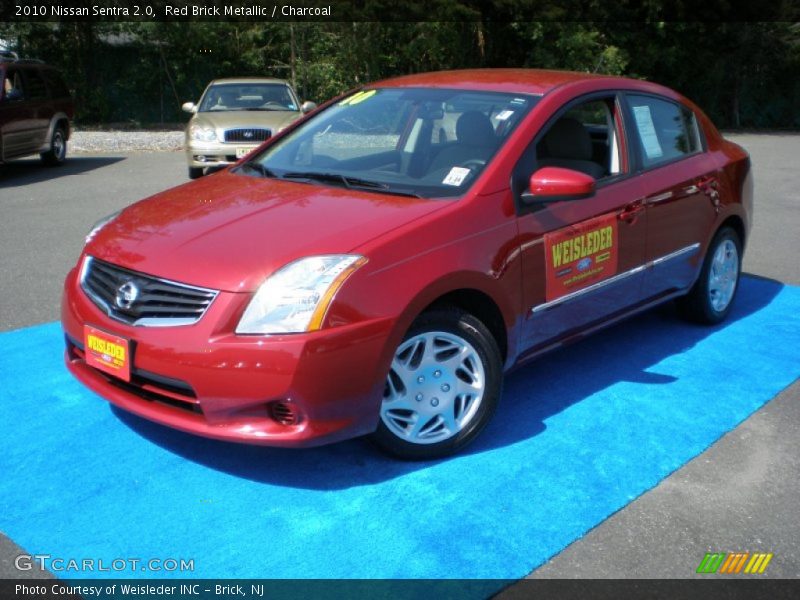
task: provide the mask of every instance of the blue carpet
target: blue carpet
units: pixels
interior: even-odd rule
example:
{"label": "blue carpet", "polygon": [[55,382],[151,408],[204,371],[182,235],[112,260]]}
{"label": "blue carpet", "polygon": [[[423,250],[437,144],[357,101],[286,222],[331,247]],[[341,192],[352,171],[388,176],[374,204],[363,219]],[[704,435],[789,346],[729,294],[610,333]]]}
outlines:
{"label": "blue carpet", "polygon": [[29,551],[67,558],[175,558],[194,559],[195,577],[330,578],[520,578],[704,450],[800,376],[800,289],[746,276],[730,320],[722,327],[707,328],[681,323],[669,306],[653,311],[518,370],[508,378],[500,409],[480,440],[461,456],[436,463],[410,464],[387,459],[359,440],[318,449],[298,451],[228,445],[175,432],[116,410],[72,380],[63,366],[60,325],[53,323],[0,334],[0,420],[4,443],[0,458],[0,529]]}

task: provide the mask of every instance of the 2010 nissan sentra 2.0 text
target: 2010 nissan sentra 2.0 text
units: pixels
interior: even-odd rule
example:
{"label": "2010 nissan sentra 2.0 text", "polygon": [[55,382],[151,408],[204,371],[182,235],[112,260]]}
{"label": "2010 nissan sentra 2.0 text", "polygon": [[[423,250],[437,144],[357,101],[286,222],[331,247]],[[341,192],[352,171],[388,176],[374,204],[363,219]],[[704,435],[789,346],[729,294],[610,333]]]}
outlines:
{"label": "2010 nissan sentra 2.0 text", "polygon": [[122,409],[177,429],[222,440],[301,448],[368,434],[381,448],[402,458],[427,459],[455,453],[475,438],[489,421],[500,398],[504,372],[547,351],[659,303],[676,298],[682,315],[701,323],[718,323],[730,313],[752,215],[752,179],[748,153],[722,137],[698,107],[669,88],[624,78],[539,70],[475,70],[421,74],[375,83],[328,102],[262,145],[256,152],[221,172],[150,197],[100,221],[90,232],[77,265],[66,277],[62,311],[67,367],[84,384]]}

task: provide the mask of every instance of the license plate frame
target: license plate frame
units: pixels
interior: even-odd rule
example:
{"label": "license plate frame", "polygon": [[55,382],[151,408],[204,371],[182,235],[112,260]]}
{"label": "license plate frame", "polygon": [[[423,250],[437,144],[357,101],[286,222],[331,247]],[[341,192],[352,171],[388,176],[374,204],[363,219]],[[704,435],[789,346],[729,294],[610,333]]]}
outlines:
{"label": "license plate frame", "polygon": [[246,156],[255,150],[258,146],[248,146],[246,147],[240,147],[236,148],[236,152],[235,155],[238,160]]}
{"label": "license plate frame", "polygon": [[86,324],[83,331],[84,351],[87,365],[127,382],[131,380],[131,340],[103,330],[90,325]]}

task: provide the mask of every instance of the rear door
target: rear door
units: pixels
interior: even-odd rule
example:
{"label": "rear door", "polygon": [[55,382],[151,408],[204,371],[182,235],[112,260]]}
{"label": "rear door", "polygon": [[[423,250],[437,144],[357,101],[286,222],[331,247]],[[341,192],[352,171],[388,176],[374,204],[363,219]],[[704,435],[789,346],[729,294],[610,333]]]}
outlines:
{"label": "rear door", "polygon": [[695,116],[690,109],[677,102],[659,96],[629,93],[625,96],[632,125],[631,139],[640,180],[647,219],[647,254],[648,267],[645,279],[644,296],[650,298],[668,295],[691,286],[702,263],[702,245],[707,239],[716,217],[718,200],[716,189],[718,175],[716,163],[703,148],[703,143]]}
{"label": "rear door", "polygon": [[34,143],[31,133],[36,128],[33,108],[27,99],[24,81],[21,70],[11,64],[4,72],[2,97],[0,101],[0,134],[2,138],[2,146],[3,158],[7,159],[35,152],[39,147]]}
{"label": "rear door", "polygon": [[26,101],[31,112],[30,143],[32,147],[32,152],[36,152],[45,144],[51,120],[54,114],[54,108],[50,101],[46,83],[38,68],[28,68],[23,70],[26,94]]}
{"label": "rear door", "polygon": [[612,91],[573,101],[551,118],[515,168],[513,183],[516,195],[527,185],[527,178],[541,166],[553,166],[581,171],[596,177],[596,193],[591,198],[558,202],[544,206],[524,208],[518,203],[520,236],[523,271],[523,292],[526,308],[523,326],[522,353],[536,352],[597,325],[641,301],[646,242],[646,217],[641,200],[639,182],[632,176],[624,132],[623,113],[618,95]]}

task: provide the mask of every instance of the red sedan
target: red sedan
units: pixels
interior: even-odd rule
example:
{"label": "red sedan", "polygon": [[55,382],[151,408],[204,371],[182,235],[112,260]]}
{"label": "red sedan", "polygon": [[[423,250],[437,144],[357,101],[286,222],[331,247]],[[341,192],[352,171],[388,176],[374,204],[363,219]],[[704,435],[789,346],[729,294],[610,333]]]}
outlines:
{"label": "red sedan", "polygon": [[490,419],[500,397],[504,371],[658,303],[676,298],[684,316],[705,323],[720,323],[732,308],[752,214],[752,180],[748,153],[724,139],[696,105],[663,86],[623,78],[538,70],[475,70],[423,74],[379,82],[326,104],[229,169],[138,202],[94,226],[77,265],[66,277],[62,311],[67,367],[82,383],[125,410],[178,429],[223,440],[279,446],[310,446],[368,434],[385,450],[405,458],[433,458],[456,452],[475,438]]}

